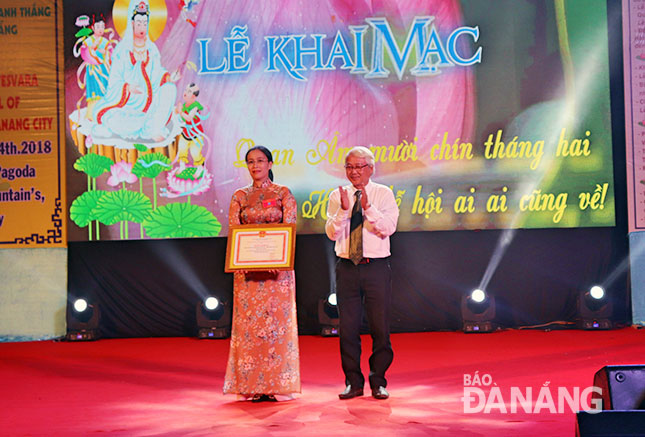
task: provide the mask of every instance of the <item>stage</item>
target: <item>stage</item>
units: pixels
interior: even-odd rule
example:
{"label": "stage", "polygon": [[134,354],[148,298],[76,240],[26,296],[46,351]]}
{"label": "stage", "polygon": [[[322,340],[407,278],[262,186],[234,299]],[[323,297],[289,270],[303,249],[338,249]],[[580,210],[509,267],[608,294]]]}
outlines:
{"label": "stage", "polygon": [[[229,341],[167,338],[109,339],[83,343],[51,342],[0,343],[0,373],[3,387],[0,402],[0,435],[47,435],[84,436],[101,434],[131,436],[214,435],[257,436],[316,435],[486,436],[490,435],[535,436],[575,435],[575,415],[570,403],[558,401],[558,393],[589,392],[595,372],[607,364],[645,364],[645,329],[626,328],[618,330],[592,332],[576,330],[511,330],[488,334],[465,334],[458,332],[436,332],[392,335],[395,358],[387,376],[391,398],[381,402],[370,397],[367,385],[365,396],[342,402],[336,396],[344,388],[336,337],[300,336],[302,392],[296,400],[276,403],[239,402],[221,394]],[[516,405],[509,393],[514,390],[533,398],[529,404]],[[363,337],[364,350],[372,346],[369,337]],[[367,354],[363,353],[363,370],[368,369]]]}

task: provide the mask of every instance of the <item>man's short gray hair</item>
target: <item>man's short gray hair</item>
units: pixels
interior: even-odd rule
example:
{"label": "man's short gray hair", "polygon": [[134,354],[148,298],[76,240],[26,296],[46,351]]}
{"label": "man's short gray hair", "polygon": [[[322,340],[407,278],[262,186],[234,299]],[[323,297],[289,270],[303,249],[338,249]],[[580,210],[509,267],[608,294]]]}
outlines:
{"label": "man's short gray hair", "polygon": [[375,159],[374,155],[369,148],[362,146],[358,146],[351,148],[345,157],[345,164],[349,156],[354,156],[358,158],[364,158],[369,166],[373,168],[374,166]]}

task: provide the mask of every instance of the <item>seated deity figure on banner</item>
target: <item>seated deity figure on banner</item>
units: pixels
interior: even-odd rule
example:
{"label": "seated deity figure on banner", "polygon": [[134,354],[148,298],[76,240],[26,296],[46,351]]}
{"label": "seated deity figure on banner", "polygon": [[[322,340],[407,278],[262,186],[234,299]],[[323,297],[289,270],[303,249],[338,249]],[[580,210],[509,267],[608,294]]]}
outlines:
{"label": "seated deity figure on banner", "polygon": [[107,91],[97,104],[94,110],[96,124],[93,126],[92,133],[95,143],[98,138],[107,138],[115,136],[126,139],[158,143],[169,137],[171,133],[167,126],[170,122],[177,91],[174,83],[180,78],[179,69],[171,75],[163,68],[159,51],[148,35],[148,27],[150,15],[148,1],[132,0],[128,12],[130,19],[124,37],[115,48],[113,56]]}

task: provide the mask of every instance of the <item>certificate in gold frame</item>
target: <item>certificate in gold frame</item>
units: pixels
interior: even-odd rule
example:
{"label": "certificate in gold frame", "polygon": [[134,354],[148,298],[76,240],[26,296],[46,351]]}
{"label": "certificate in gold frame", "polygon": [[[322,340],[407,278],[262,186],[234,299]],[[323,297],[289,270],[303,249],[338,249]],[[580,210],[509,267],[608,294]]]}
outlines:
{"label": "certificate in gold frame", "polygon": [[225,272],[233,272],[239,270],[257,271],[272,270],[293,270],[295,255],[295,242],[296,224],[277,223],[275,224],[263,224],[231,225],[229,229],[227,245]]}

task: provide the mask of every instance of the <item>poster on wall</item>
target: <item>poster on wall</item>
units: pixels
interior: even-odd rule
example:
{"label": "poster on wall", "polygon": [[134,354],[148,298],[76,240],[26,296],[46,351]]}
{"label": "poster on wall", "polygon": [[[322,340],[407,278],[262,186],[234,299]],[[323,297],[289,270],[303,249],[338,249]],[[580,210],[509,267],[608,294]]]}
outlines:
{"label": "poster on wall", "polygon": [[0,8],[0,248],[47,247],[66,247],[65,176],[64,143],[63,49],[62,12],[59,2],[48,0],[33,1],[17,0],[3,2]]}
{"label": "poster on wall", "polygon": [[615,222],[609,98],[607,15],[605,0],[558,0],[543,3],[525,0],[324,1],[314,3],[297,1],[109,0],[88,2],[65,1],[65,65],[69,224],[70,240],[209,237],[227,234],[229,202],[234,191],[251,183],[245,163],[245,152],[254,145],[264,145],[273,152],[275,182],[288,186],[298,201],[298,233],[324,233],[328,196],[335,187],[347,183],[343,166],[347,150],[358,145],[369,147],[376,157],[374,180],[392,187],[400,209],[398,231],[614,226]]}
{"label": "poster on wall", "polygon": [[625,100],[626,150],[627,164],[627,179],[629,232],[645,230],[645,0],[629,0],[624,2],[622,6],[623,24],[623,49]]}

